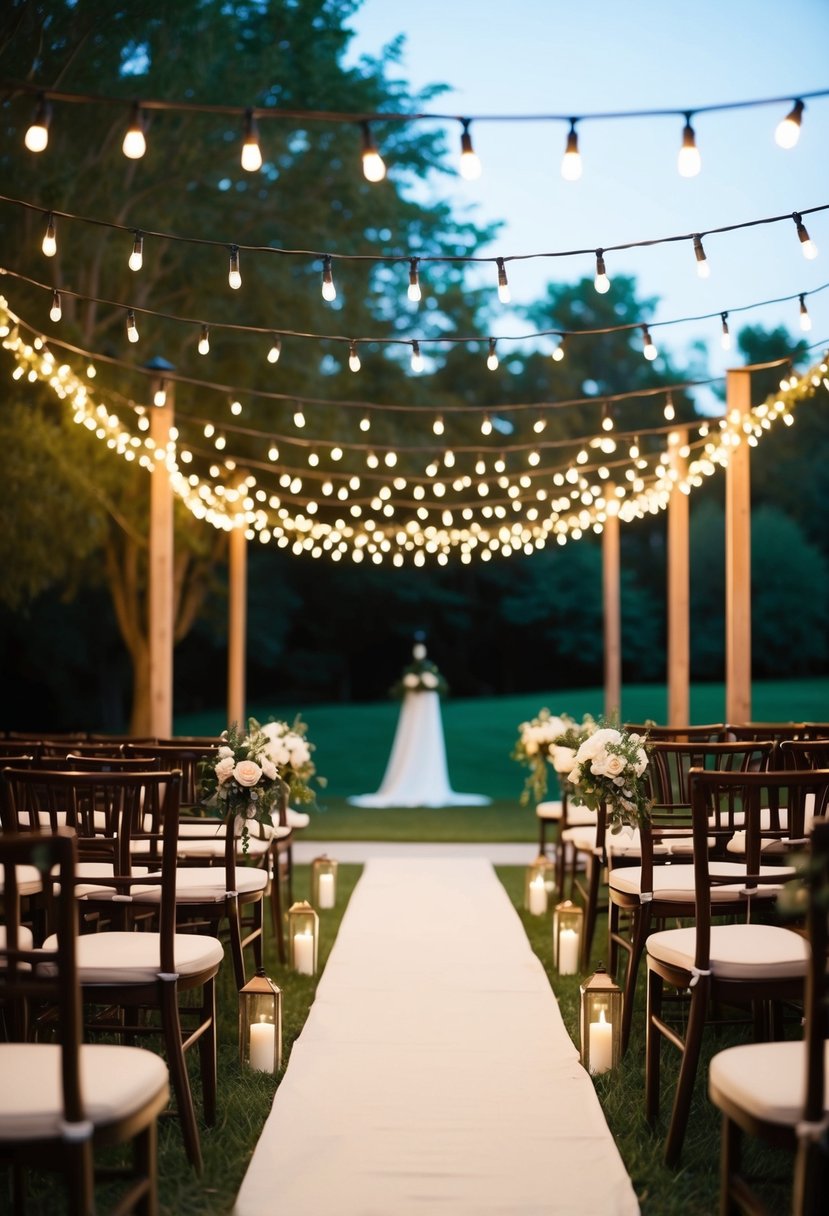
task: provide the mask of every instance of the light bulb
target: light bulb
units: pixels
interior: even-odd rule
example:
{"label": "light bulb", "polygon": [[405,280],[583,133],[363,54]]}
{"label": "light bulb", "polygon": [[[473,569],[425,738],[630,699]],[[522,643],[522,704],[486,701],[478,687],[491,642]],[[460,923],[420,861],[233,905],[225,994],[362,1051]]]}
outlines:
{"label": "light bulb", "polygon": [[363,174],[367,181],[374,183],[384,180],[386,173],[385,163],[379,153],[368,122],[361,122],[362,134],[362,156]]}
{"label": "light bulb", "polygon": [[797,234],[801,243],[802,251],[805,258],[812,260],[816,258],[818,254],[818,248],[811,239],[805,227],[802,222],[801,216],[796,212],[792,214],[796,225]]}
{"label": "light bulb", "polygon": [[412,344],[412,351],[410,364],[412,371],[419,374],[424,370],[424,361],[420,349],[419,342],[413,339]]}
{"label": "light bulb", "polygon": [[267,361],[272,364],[277,363],[280,357],[281,351],[281,341],[278,337],[274,336],[267,355]]}
{"label": "light bulb", "polygon": [[697,271],[700,278],[706,278],[710,277],[710,267],[699,235],[695,235],[693,239],[693,246],[697,264]]}
{"label": "light bulb", "polygon": [[326,301],[331,302],[336,299],[336,288],[333,280],[332,263],[331,255],[325,255],[323,264],[322,285],[322,296]]}
{"label": "light bulb", "polygon": [[686,121],[682,134],[682,144],[678,155],[677,166],[679,174],[684,177],[689,178],[698,175],[701,169],[701,158],[696,145],[695,133],[690,122],[691,114],[686,114]]}
{"label": "light bulb", "polygon": [[50,310],[50,318],[53,322],[57,322],[61,320],[62,313],[60,293],[56,290],[53,290],[52,302]]}
{"label": "light bulb", "polygon": [[230,404],[230,409],[231,413],[235,416],[239,416],[242,412],[243,407],[239,400],[233,400]]}
{"label": "light bulb", "polygon": [[570,130],[567,137],[565,152],[562,159],[561,170],[562,177],[568,181],[578,181],[582,174],[582,161],[578,145],[578,138],[575,127],[576,119],[570,119]]}
{"label": "light bulb", "polygon": [[496,370],[500,364],[496,352],[496,340],[490,337],[489,342],[487,361],[487,368],[492,371]]}
{"label": "light bulb", "polygon": [[800,327],[803,332],[809,332],[812,328],[812,320],[806,306],[804,295],[802,293],[799,297],[800,311]]}
{"label": "light bulb", "polygon": [[721,316],[722,324],[721,343],[722,349],[727,351],[731,349],[731,337],[727,319],[728,313],[722,313]]}
{"label": "light bulb", "polygon": [[139,232],[135,232],[133,247],[128,260],[129,268],[133,271],[137,271],[141,269],[143,265],[143,237]]}
{"label": "light bulb", "polygon": [[805,107],[802,101],[796,100],[793,109],[778,124],[775,131],[775,141],[781,148],[790,149],[796,145],[800,135],[802,114]]}
{"label": "light bulb", "polygon": [[669,393],[667,397],[663,412],[663,415],[666,421],[673,421],[675,418],[675,408],[673,403],[671,394]]}
{"label": "light bulb", "polygon": [[554,349],[551,356],[554,361],[559,362],[563,360],[565,356],[564,343],[564,339],[563,335],[558,344]]}
{"label": "light bulb", "polygon": [[466,180],[470,181],[478,179],[481,175],[481,163],[473,148],[471,137],[469,130],[470,120],[464,119],[462,123],[460,167],[460,175]]}
{"label": "light bulb", "polygon": [[604,294],[608,292],[610,288],[610,282],[607,274],[602,250],[596,250],[596,269],[594,281],[595,290],[600,294]]}
{"label": "light bulb", "polygon": [[303,428],[305,425],[305,417],[301,407],[298,406],[295,410],[293,418],[294,425],[299,428]]}
{"label": "light bulb", "polygon": [[359,371],[361,367],[361,362],[357,350],[355,342],[353,340],[349,345],[349,351],[348,362],[350,370],[355,373]]}
{"label": "light bulb", "polygon": [[371,421],[369,415],[365,415],[360,419],[359,427],[362,432],[368,432],[371,427]]}
{"label": "light bulb", "polygon": [[481,434],[487,436],[491,434],[493,429],[491,420],[489,415],[485,415],[481,424]]}
{"label": "light bulb", "polygon": [[146,142],[140,108],[136,101],[133,105],[129,124],[125,133],[122,145],[123,154],[128,158],[135,160],[140,159],[146,154]]}
{"label": "light bulb", "polygon": [[165,386],[163,380],[154,392],[153,403],[155,406],[160,408],[165,406],[167,401],[167,395]]}
{"label": "light bulb", "polygon": [[50,213],[47,219],[47,224],[42,243],[42,251],[46,257],[51,257],[55,256],[57,248],[56,241],[56,229],[54,216]]}
{"label": "light bulb", "polygon": [[497,258],[496,260],[498,279],[498,298],[503,303],[509,303],[511,299],[511,295],[508,283],[504,260],[503,258]]}
{"label": "light bulb", "polygon": [[415,258],[411,258],[409,271],[408,298],[411,302],[419,302],[421,299],[421,289],[419,279],[418,263],[419,259]]}
{"label": "light bulb", "polygon": [[229,285],[232,289],[237,290],[241,287],[242,282],[240,270],[239,248],[234,244],[230,249],[228,280]]}
{"label": "light bulb", "polygon": [[432,429],[434,434],[439,436],[444,434],[444,422],[442,417],[439,414],[434,420]]}
{"label": "light bulb", "polygon": [[611,410],[609,405],[605,405],[603,411],[601,423],[602,429],[606,432],[612,431],[614,426],[614,422]]}
{"label": "light bulb", "polygon": [[210,349],[209,336],[209,329],[207,325],[202,325],[201,332],[198,344],[198,352],[202,355],[207,355]]}
{"label": "light bulb", "polygon": [[546,428],[546,421],[543,416],[539,416],[533,424],[533,428],[534,432],[539,434],[543,432]]}
{"label": "light bulb", "polygon": [[631,443],[629,450],[629,455],[630,459],[634,460],[638,459],[640,452],[638,440],[636,436]]}
{"label": "light bulb", "polygon": [[42,94],[38,100],[33,119],[24,136],[24,144],[29,151],[36,153],[44,151],[48,143],[51,114],[51,106]]}
{"label": "light bulb", "polygon": [[137,343],[139,339],[139,335],[136,323],[135,315],[133,310],[128,310],[127,316],[126,327],[128,340],[132,343]]}
{"label": "light bulb", "polygon": [[652,361],[657,358],[658,353],[650,335],[649,330],[647,326],[642,326],[643,338],[643,355],[647,360]]}
{"label": "light bulb", "polygon": [[256,121],[252,109],[248,108],[245,113],[244,139],[241,154],[241,167],[245,170],[251,172],[258,171],[262,165],[262,158]]}

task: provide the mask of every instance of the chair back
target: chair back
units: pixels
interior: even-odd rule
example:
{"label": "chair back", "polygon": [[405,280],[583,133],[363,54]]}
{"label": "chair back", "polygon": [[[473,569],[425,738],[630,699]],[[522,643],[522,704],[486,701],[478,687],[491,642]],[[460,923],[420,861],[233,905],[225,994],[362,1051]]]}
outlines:
{"label": "chair back", "polygon": [[801,722],[750,722],[744,723],[727,724],[726,729],[727,733],[726,737],[735,741],[772,740],[775,744],[775,753],[770,767],[776,768],[781,767],[778,750],[781,742],[785,740],[798,739],[804,737],[805,724]]}
{"label": "chair back", "polygon": [[64,759],[70,752],[75,755],[110,756],[108,757],[123,755],[122,744],[102,741],[47,739],[42,741],[41,753],[44,758]]}
{"label": "chair back", "polygon": [[780,743],[779,748],[782,767],[792,769],[804,769],[829,768],[829,739],[804,738],[795,740],[787,740]]}
{"label": "chair back", "polygon": [[165,770],[178,770],[182,773],[181,796],[181,805],[193,807],[199,803],[199,790],[201,778],[200,765],[205,755],[217,751],[220,745],[217,740],[210,744],[128,744],[124,744],[124,754],[128,757],[138,757],[155,761]]}
{"label": "chair back", "polygon": [[13,763],[16,758],[22,755],[34,760],[39,756],[42,749],[42,743],[35,741],[26,742],[21,740],[2,739],[0,743],[0,764]]}
{"label": "chair back", "polygon": [[829,723],[814,723],[810,722],[804,724],[800,737],[807,739],[829,739]]}
{"label": "chair back", "polygon": [[718,742],[725,741],[725,733],[726,727],[724,723],[677,726],[663,726],[649,723],[643,724],[625,723],[623,729],[628,732],[637,733],[642,736],[647,736],[650,741],[699,742]]}

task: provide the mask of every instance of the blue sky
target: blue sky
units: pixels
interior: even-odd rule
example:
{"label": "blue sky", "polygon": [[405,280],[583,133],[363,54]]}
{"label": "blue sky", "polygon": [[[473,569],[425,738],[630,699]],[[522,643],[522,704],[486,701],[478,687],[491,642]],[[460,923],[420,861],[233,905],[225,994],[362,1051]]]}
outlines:
{"label": "blue sky", "polygon": [[[584,0],[580,6],[555,0],[416,0],[365,0],[351,23],[356,32],[348,59],[375,53],[400,32],[407,36],[401,71],[414,87],[442,81],[452,90],[431,108],[467,115],[564,113],[679,108],[798,94],[828,87],[829,0],[718,0],[692,4]],[[580,182],[564,182],[559,171],[567,129],[564,124],[475,122],[471,132],[484,169],[478,182],[439,180],[434,187],[485,220],[505,220],[500,238],[486,253],[503,256],[646,240],[750,221],[829,203],[829,99],[807,101],[799,144],[788,152],[777,147],[772,134],[787,105],[697,115],[693,120],[703,164],[698,178],[682,179],[675,169],[683,119],[674,117],[585,121],[578,127],[584,170]],[[774,298],[813,291],[829,281],[829,211],[805,220],[820,253],[813,262],[803,258],[792,221],[705,239],[711,277],[699,280],[690,242],[606,255],[608,272],[635,275],[641,296],[659,296],[656,321],[737,309]],[[571,282],[595,270],[592,257],[514,263],[508,268],[513,302],[538,300],[550,278]],[[695,340],[707,340],[711,374],[719,375],[737,360],[721,350],[719,319],[656,330],[656,343],[682,358]],[[733,334],[744,324],[785,327],[799,336],[797,299],[730,316]],[[829,343],[829,289],[806,300],[814,324],[808,341]],[[528,326],[499,304],[498,334],[524,333]]]}

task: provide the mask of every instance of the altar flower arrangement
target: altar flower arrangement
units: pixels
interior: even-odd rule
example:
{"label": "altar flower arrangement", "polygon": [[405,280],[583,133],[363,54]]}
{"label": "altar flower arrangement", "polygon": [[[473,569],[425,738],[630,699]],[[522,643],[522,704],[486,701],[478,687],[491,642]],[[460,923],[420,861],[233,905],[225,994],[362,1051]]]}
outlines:
{"label": "altar flower arrangement", "polygon": [[547,791],[547,763],[552,764],[559,777],[560,784],[566,780],[573,766],[577,749],[581,743],[595,728],[595,722],[591,715],[585,714],[580,724],[570,714],[553,715],[548,708],[542,708],[536,717],[520,724],[518,738],[510,756],[530,770],[520,799],[521,805],[526,805],[532,797],[536,802],[543,801]]}
{"label": "altar flower arrangement", "polygon": [[636,829],[649,819],[650,803],[647,795],[644,775],[648,765],[646,739],[634,732],[626,732],[611,726],[599,726],[579,745],[572,768],[567,778],[582,803],[597,812],[604,802],[608,809],[608,826],[612,832],[617,833],[627,826]]}
{"label": "altar flower arrangement", "polygon": [[400,678],[392,687],[390,691],[391,695],[401,699],[407,692],[417,692],[432,691],[444,696],[448,691],[448,684],[434,663],[426,657],[426,647],[422,644],[416,644],[413,648],[413,661],[404,670]]}

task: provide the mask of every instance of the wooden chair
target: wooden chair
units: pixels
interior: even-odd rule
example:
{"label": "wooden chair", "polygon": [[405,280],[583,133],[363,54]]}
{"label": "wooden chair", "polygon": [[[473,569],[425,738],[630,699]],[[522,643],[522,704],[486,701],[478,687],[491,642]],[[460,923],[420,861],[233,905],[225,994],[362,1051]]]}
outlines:
{"label": "wooden chair", "polygon": [[27,743],[21,740],[7,740],[0,740],[0,764],[13,764],[16,758],[24,756],[28,759],[36,759],[40,754],[42,745],[37,741]]}
{"label": "wooden chair", "polygon": [[[177,932],[176,888],[180,774],[160,772],[53,772],[4,769],[0,774],[4,828],[15,830],[22,817],[36,831],[49,833],[59,811],[78,836],[77,894],[81,911],[93,914],[87,923],[99,931],[83,933],[78,940],[78,968],[84,1004],[107,1011],[94,1025],[111,1033],[162,1034],[187,1156],[196,1169],[202,1168],[199,1136],[184,1051],[198,1043],[205,1121],[212,1126],[216,1115],[216,1053],[215,978],[223,957],[223,946],[214,936]],[[127,1023],[125,1015],[109,1016],[109,1010],[156,1010],[161,1025],[153,1030],[142,1015]],[[194,992],[199,1001],[180,1005],[180,994]],[[158,926],[151,932],[145,927],[149,910]],[[148,907],[154,897],[157,910]],[[98,873],[85,866],[100,866]]]}
{"label": "wooden chair", "polygon": [[829,1068],[827,1004],[829,997],[827,978],[827,954],[829,950],[829,820],[815,822],[810,837],[810,857],[805,879],[808,892],[807,928],[810,947],[805,996],[804,1039],[766,1044],[743,1044],[717,1053],[710,1062],[708,1081],[709,1098],[722,1111],[721,1188],[720,1212],[726,1216],[760,1211],[757,1198],[742,1168],[742,1142],[744,1133],[795,1152],[792,1216],[823,1216],[829,1190],[829,1147],[826,1140],[829,1123],[829,1103],[826,1079]]}
{"label": "wooden chair", "polygon": [[[54,1042],[0,1042],[0,1157],[12,1163],[13,1209],[16,1214],[26,1210],[26,1172],[29,1167],[63,1174],[69,1213],[90,1216],[94,1211],[94,1150],[133,1142],[133,1167],[116,1171],[127,1182],[121,1188],[118,1212],[133,1211],[153,1216],[158,1212],[156,1138],[157,1117],[169,1101],[169,1073],[159,1055],[138,1047],[109,1044],[82,1044],[82,1014],[77,964],[76,908],[74,892],[76,844],[74,834],[64,828],[54,835],[36,836],[31,833],[0,836],[0,863],[6,897],[3,937],[0,941],[0,1001],[54,1009]],[[37,868],[45,881],[56,878],[56,933],[46,949],[33,950],[31,937],[18,920],[16,876],[22,868]]]}
{"label": "wooden chair", "polygon": [[[782,741],[802,738],[805,727],[803,723],[795,722],[750,722],[750,723],[726,724],[727,737],[735,741],[770,740],[774,741],[777,749]],[[772,761],[772,767],[777,768],[782,766],[779,762],[779,757],[776,749]]]}
{"label": "wooden chair", "polygon": [[[808,952],[804,937],[788,928],[753,921],[751,911],[759,886],[784,883],[793,871],[782,865],[771,879],[761,873],[762,809],[787,805],[789,834],[793,842],[804,835],[806,797],[811,794],[819,814],[823,814],[829,802],[829,771],[741,773],[692,770],[688,776],[691,793],[695,882],[695,926],[654,932],[646,943],[648,974],[646,1041],[646,1108],[648,1120],[654,1126],[659,1112],[661,1039],[665,1038],[680,1051],[681,1063],[665,1150],[667,1165],[678,1163],[686,1130],[704,1029],[709,1017],[709,1002],[754,1008],[756,1031],[768,1033],[768,1011],[773,1003],[802,999]],[[745,897],[746,919],[739,923],[711,924],[716,887],[729,885],[730,878],[718,878],[710,863],[710,838],[728,838],[733,832],[738,808],[746,831],[746,877],[741,889]],[[664,985],[690,994],[685,1037],[662,1017]]]}
{"label": "wooden chair", "polygon": [[661,725],[649,723],[641,724],[625,723],[623,728],[626,732],[637,733],[643,737],[647,737],[649,741],[669,741],[686,743],[695,742],[721,742],[726,740],[724,734],[726,727],[724,723],[678,726]]}

